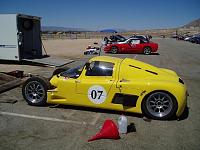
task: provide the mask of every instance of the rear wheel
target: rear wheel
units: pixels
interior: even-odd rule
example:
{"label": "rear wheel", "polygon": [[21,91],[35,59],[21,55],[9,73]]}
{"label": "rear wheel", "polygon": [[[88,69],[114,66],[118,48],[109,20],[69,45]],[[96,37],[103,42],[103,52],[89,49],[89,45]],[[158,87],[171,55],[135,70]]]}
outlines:
{"label": "rear wheel", "polygon": [[35,76],[30,78],[24,83],[24,84],[22,88],[22,94],[24,98],[29,105],[38,106],[40,106],[46,104],[47,96],[47,91],[50,86],[50,82],[47,80],[41,77],[37,77]]}
{"label": "rear wheel", "polygon": [[147,55],[151,54],[152,51],[150,47],[145,47],[143,52],[146,56]]}
{"label": "rear wheel", "polygon": [[162,91],[160,91],[152,93],[142,101],[142,109],[145,114],[150,117],[154,119],[162,120],[166,119],[170,119],[171,118],[175,115],[178,105],[174,97],[170,94]]}
{"label": "rear wheel", "polygon": [[111,53],[113,54],[117,54],[118,52],[118,48],[115,46],[114,45],[111,49]]}

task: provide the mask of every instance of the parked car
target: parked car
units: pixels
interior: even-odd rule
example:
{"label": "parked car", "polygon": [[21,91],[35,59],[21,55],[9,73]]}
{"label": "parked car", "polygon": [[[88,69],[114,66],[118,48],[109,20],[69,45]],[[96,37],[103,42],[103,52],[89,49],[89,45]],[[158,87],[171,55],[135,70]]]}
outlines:
{"label": "parked car", "polygon": [[143,40],[148,41],[153,37],[149,35],[148,36],[142,35],[134,35],[129,38],[135,38],[142,39]]}
{"label": "parked car", "polygon": [[189,40],[193,37],[189,36],[186,36],[184,39],[184,41],[191,41]]}
{"label": "parked car", "polygon": [[54,104],[60,104],[82,106],[105,109],[106,109],[143,114],[154,119],[169,119],[175,116],[179,117],[183,113],[187,103],[187,91],[186,86],[182,79],[173,71],[168,69],[158,68],[140,61],[128,58],[123,59],[105,56],[99,56],[91,59],[84,65],[69,69],[54,76],[48,81],[36,76],[29,78],[24,84],[22,88],[22,95],[29,105],[39,106],[44,105],[47,103]]}
{"label": "parked car", "polygon": [[127,40],[126,38],[121,35],[113,35],[111,36],[110,37],[110,41],[111,43],[116,42],[123,42]]}
{"label": "parked car", "polygon": [[189,41],[193,43],[200,44],[200,37],[192,37],[192,39],[191,37]]}
{"label": "parked car", "polygon": [[142,39],[136,38],[129,38],[129,39],[123,42],[114,43],[112,44],[108,44],[105,48],[104,46],[104,51],[108,53],[109,52],[114,54],[119,53],[143,53],[147,55],[152,53],[157,52],[158,48],[158,44],[156,43],[147,41]]}
{"label": "parked car", "polygon": [[108,44],[120,42],[123,42],[127,40],[126,38],[120,35],[114,35],[110,36],[108,39],[108,37],[104,37],[103,42],[102,40],[102,44],[106,46]]}

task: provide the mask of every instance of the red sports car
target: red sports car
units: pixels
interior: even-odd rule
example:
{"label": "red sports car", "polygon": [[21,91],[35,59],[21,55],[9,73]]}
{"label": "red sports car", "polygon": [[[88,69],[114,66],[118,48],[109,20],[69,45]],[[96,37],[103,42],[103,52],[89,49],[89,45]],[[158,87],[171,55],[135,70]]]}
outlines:
{"label": "red sports car", "polygon": [[126,42],[121,42],[109,44],[104,48],[104,51],[108,53],[109,52],[114,53],[112,54],[121,53],[143,53],[147,55],[152,53],[157,52],[158,48],[158,44],[150,41],[142,40],[144,39],[134,38],[130,38],[125,41]]}

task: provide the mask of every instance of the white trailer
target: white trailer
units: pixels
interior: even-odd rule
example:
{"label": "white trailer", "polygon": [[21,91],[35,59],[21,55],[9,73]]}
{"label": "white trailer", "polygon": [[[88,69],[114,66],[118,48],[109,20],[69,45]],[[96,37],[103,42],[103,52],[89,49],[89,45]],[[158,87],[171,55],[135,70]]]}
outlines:
{"label": "white trailer", "polygon": [[42,51],[42,43],[40,34],[41,30],[41,28],[40,17],[26,15],[20,14],[0,14],[0,59],[3,60],[9,60],[20,61],[24,59],[31,59],[40,58],[43,56]]}

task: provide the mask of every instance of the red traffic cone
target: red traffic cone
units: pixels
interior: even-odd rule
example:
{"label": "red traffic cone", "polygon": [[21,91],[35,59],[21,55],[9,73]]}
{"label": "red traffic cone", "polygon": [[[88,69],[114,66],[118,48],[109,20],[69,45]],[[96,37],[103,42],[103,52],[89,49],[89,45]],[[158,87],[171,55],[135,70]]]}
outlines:
{"label": "red traffic cone", "polygon": [[106,120],[104,123],[102,128],[99,133],[98,133],[94,136],[88,140],[88,142],[100,139],[118,139],[120,138],[117,126],[115,124],[112,120]]}

